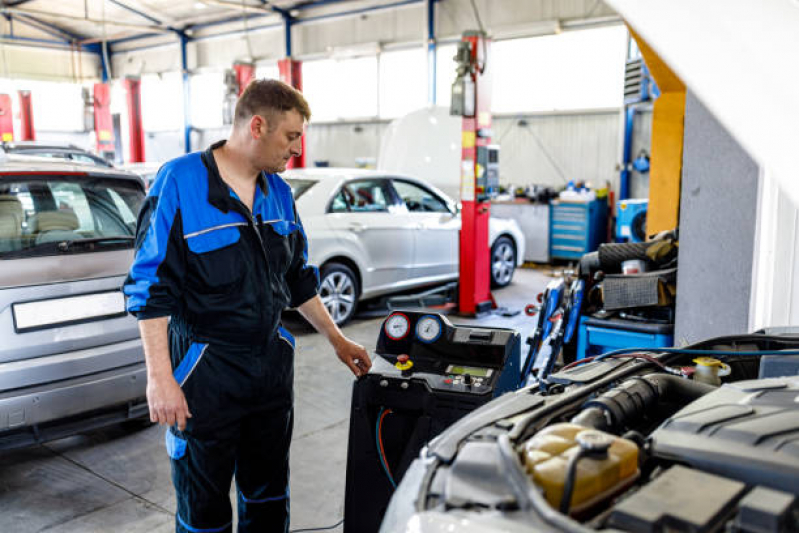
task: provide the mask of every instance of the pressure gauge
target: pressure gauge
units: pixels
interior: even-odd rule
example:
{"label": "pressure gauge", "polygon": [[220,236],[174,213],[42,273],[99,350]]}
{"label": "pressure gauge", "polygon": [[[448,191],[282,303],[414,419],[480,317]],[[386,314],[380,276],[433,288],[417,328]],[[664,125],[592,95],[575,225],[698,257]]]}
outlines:
{"label": "pressure gauge", "polygon": [[384,331],[389,338],[396,341],[404,338],[408,335],[410,328],[410,322],[407,316],[401,313],[395,313],[388,317],[384,325]]}
{"label": "pressure gauge", "polygon": [[421,317],[417,323],[416,330],[416,335],[419,340],[425,343],[431,343],[435,341],[440,337],[442,330],[442,325],[440,319],[433,315],[426,315]]}

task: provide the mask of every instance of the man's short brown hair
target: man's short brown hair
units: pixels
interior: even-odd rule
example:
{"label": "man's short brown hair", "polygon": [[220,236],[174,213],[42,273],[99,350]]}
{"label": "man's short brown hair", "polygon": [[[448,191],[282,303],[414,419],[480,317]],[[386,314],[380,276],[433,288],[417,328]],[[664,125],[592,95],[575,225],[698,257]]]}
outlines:
{"label": "man's short brown hair", "polygon": [[276,114],[292,110],[296,110],[306,121],[310,120],[311,113],[309,106],[302,93],[287,84],[275,79],[255,79],[247,86],[237,102],[235,109],[235,124],[248,120],[255,115],[265,115],[272,130],[273,126],[273,121],[269,119]]}

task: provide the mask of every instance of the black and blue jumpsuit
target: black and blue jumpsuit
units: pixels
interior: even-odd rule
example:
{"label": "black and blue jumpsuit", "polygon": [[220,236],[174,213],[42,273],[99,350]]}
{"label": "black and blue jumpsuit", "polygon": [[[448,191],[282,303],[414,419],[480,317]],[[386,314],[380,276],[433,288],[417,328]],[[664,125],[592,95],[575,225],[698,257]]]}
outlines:
{"label": "black and blue jumpsuit", "polygon": [[172,475],[177,497],[176,530],[180,532],[224,533],[233,529],[229,491],[234,474],[237,488],[239,532],[289,531],[289,448],[293,425],[293,338],[279,323],[283,309],[299,306],[317,294],[319,285],[318,270],[307,264],[307,242],[289,186],[277,174],[260,174],[251,212],[221,178],[211,150],[223,145],[223,140],[203,152],[192,153],[168,162],[160,169],[139,214],[135,257],[124,286],[128,311],[142,319],[169,316],[169,340],[173,373],[184,393],[192,416],[183,432],[173,426],[166,431],[166,447],[172,463]]}

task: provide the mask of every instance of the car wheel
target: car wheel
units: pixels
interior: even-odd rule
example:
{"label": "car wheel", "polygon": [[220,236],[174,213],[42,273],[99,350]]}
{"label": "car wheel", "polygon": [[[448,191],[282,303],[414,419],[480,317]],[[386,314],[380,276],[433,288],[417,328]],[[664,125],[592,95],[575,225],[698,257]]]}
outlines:
{"label": "car wheel", "polygon": [[346,265],[339,263],[329,263],[322,268],[320,274],[321,281],[320,290],[320,298],[336,324],[341,326],[351,319],[355,312],[358,300],[358,283],[354,272]]}
{"label": "car wheel", "polygon": [[491,283],[492,287],[505,287],[511,282],[516,265],[516,250],[513,242],[508,236],[500,236],[494,243],[491,248]]}

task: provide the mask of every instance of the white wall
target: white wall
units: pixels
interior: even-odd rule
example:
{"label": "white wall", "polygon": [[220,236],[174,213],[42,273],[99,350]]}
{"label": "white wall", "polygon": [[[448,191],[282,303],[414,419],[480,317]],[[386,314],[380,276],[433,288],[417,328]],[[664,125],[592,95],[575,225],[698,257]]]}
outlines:
{"label": "white wall", "polygon": [[750,321],[750,330],[799,324],[799,260],[799,210],[780,188],[767,167],[761,172],[759,193],[752,286]]}

